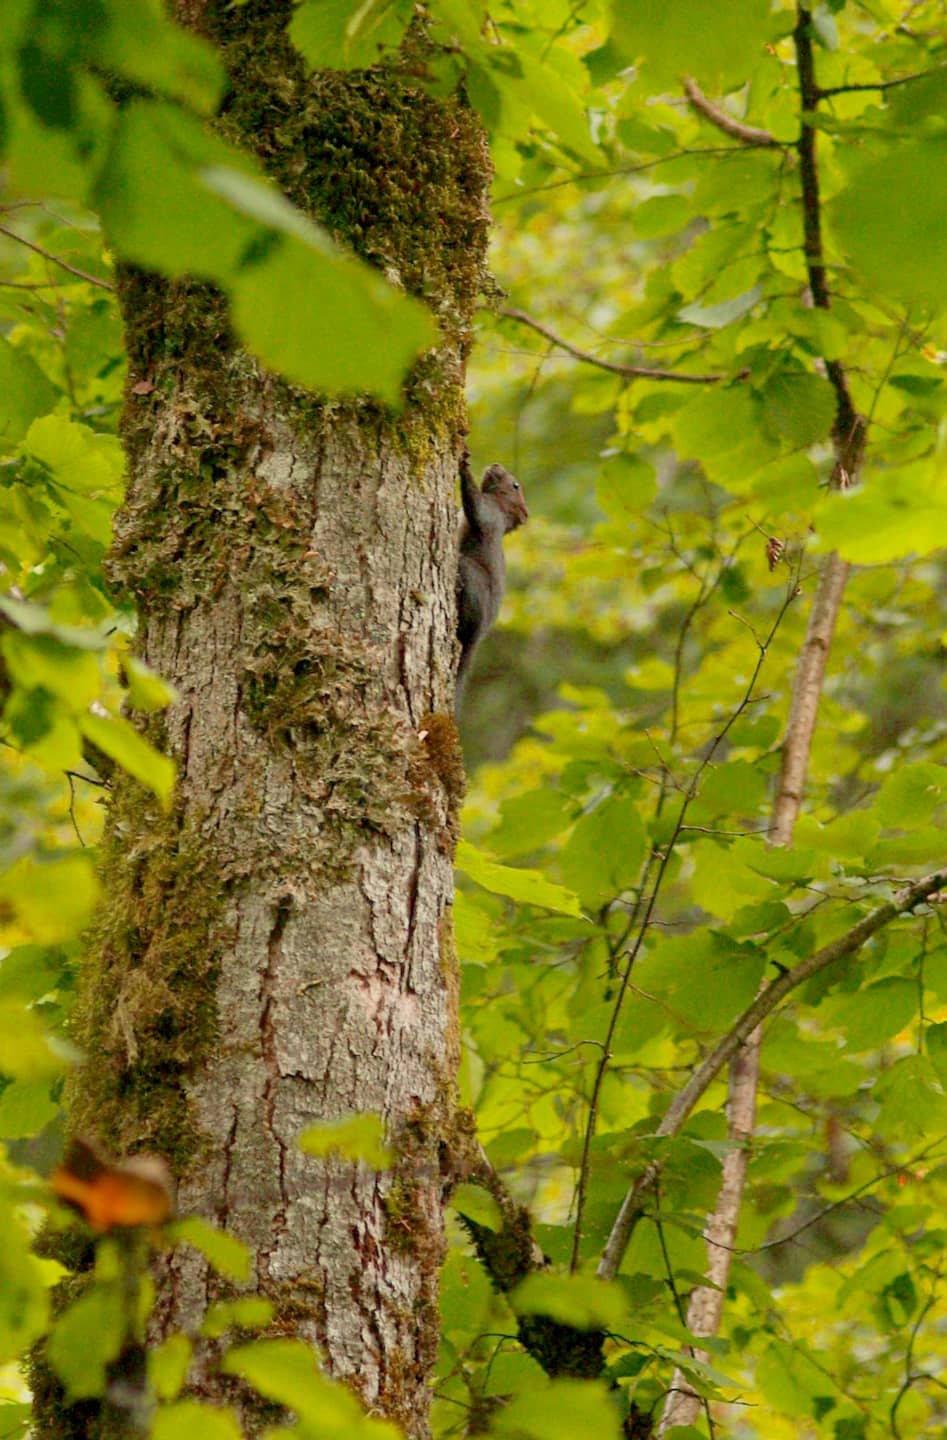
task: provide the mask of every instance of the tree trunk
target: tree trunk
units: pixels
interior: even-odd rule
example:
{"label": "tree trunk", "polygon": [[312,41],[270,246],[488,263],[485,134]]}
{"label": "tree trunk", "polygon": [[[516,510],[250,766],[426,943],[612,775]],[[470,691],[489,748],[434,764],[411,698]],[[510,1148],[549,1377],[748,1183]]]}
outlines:
{"label": "tree trunk", "polygon": [[[368,1404],[420,1435],[426,1432],[429,1375],[438,1344],[437,1281],[442,1249],[442,1155],[451,1135],[458,1040],[451,914],[454,823],[464,775],[453,722],[455,472],[466,417],[462,386],[471,319],[483,278],[489,160],[477,119],[459,100],[434,100],[417,86],[417,58],[370,71],[306,75],[283,35],[290,5],[254,0],[242,7],[182,0],[185,21],[222,45],[234,82],[221,125],[255,151],[293,200],[436,310],[444,340],[414,368],[400,414],[366,400],[324,402],[267,373],[232,341],[222,300],[206,287],[128,273],[121,286],[131,367],[124,426],[131,476],[110,565],[113,581],[139,610],[138,654],[177,688],[176,704],[149,729],[180,766],[175,809],[165,816],[135,784],[119,782],[104,848],[105,906],[79,1008],[78,1038],[88,1058],[71,1087],[72,1128],[119,1153],[143,1149],[165,1154],[179,1178],[179,1212],[200,1214],[240,1236],[257,1256],[252,1286],[275,1301],[277,1329],[319,1344],[334,1375],[351,1378]],[[295,1140],[305,1126],[359,1110],[381,1114],[396,1159],[390,1172],[302,1155]],[[181,1246],[161,1263],[153,1331],[158,1339],[183,1326],[192,1333],[222,1285],[197,1253]],[[197,1393],[222,1396],[224,1384],[204,1358],[198,1365]],[[242,1415],[252,1431],[258,1418],[245,1395]]]}

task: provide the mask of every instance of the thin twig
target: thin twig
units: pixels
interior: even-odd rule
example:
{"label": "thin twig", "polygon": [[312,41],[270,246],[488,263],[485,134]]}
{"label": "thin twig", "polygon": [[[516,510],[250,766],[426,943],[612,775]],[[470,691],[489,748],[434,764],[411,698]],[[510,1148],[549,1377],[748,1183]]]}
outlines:
{"label": "thin twig", "polygon": [[[865,917],[849,930],[790,969],[784,971],[767,985],[705,1058],[671,1103],[655,1133],[658,1139],[676,1137],[698,1102],[722,1069],[737,1052],[755,1028],[773,1012],[789,994],[813,976],[861,948],[873,935],[947,885],[947,866],[904,887],[887,903]],[[661,1171],[661,1161],[652,1159],[629,1189],[615,1221],[598,1268],[599,1278],[614,1279],[645,1203]]]}
{"label": "thin twig", "polygon": [[829,98],[837,95],[860,92],[882,92],[917,81],[939,72],[943,67],[934,67],[933,69],[882,82],[855,83],[825,88],[818,87],[816,93],[819,99]]}
{"label": "thin twig", "polygon": [[519,309],[499,308],[496,313],[530,328],[548,340],[555,346],[574,358],[625,378],[632,379],[637,378],[668,381],[689,384],[712,384],[731,378],[723,373],[693,374],[641,366],[625,365],[604,360],[574,346]]}
{"label": "thin twig", "polygon": [[677,160],[703,156],[723,157],[743,154],[768,147],[748,145],[683,148],[655,159],[627,166],[604,168],[593,171],[573,173],[562,179],[524,188],[498,196],[493,201],[493,207],[510,201],[524,199],[540,193],[587,181],[594,181],[624,175],[644,173]]}
{"label": "thin twig", "polygon": [[9,238],[23,245],[69,273],[95,286],[111,292],[114,288],[112,284],[98,277],[83,271],[5,226],[0,223],[0,232]]}
{"label": "thin twig", "polygon": [[0,281],[0,286],[7,288],[15,288],[33,291],[50,288],[59,289],[64,282],[60,281],[32,282],[27,282],[8,280],[4,279]]}
{"label": "thin twig", "polygon": [[783,144],[767,131],[744,124],[728,114],[712,102],[701,90],[693,76],[684,79],[684,91],[692,106],[720,131],[738,140],[742,146],[758,148],[782,148]]}

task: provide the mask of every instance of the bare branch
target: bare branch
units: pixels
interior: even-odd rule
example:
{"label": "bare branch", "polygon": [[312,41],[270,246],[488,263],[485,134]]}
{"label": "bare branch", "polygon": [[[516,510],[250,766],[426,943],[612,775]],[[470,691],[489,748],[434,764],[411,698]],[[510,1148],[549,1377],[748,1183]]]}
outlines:
{"label": "bare branch", "polygon": [[0,223],[0,232],[9,238],[23,245],[52,263],[78,278],[107,291],[115,289],[112,284],[98,277],[83,271],[5,226]]}
{"label": "bare branch", "polygon": [[[737,1053],[752,1033],[780,1004],[789,994],[812,977],[846,956],[854,953],[876,933],[901,915],[907,913],[947,885],[946,866],[896,891],[892,900],[865,917],[845,933],[779,976],[766,986],[695,1070],[690,1079],[673,1100],[655,1133],[658,1138],[670,1138],[677,1135],[697,1103],[723,1068]],[[644,1203],[661,1171],[661,1161],[652,1160],[627,1192],[611,1232],[598,1268],[598,1276],[607,1279],[614,1278],[644,1207]]]}
{"label": "bare branch", "polygon": [[574,358],[625,378],[632,379],[638,378],[692,384],[713,384],[729,379],[726,374],[717,372],[704,374],[697,374],[614,363],[599,358],[570,344],[542,324],[518,309],[500,308],[495,312],[502,316],[527,326],[548,340],[555,346]]}
{"label": "bare branch", "polygon": [[693,76],[684,79],[684,91],[692,106],[720,131],[738,140],[741,145],[757,148],[782,148],[783,142],[778,141],[772,134],[764,130],[744,124],[725,112],[704,95]]}

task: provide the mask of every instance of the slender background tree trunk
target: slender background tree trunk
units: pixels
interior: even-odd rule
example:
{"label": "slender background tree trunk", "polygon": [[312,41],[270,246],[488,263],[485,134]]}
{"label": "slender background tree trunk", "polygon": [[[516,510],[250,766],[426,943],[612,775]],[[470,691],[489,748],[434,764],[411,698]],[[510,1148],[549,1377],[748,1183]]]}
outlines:
{"label": "slender background tree trunk", "polygon": [[[254,1248],[254,1286],[275,1301],[278,1330],[319,1343],[333,1373],[353,1380],[369,1405],[424,1434],[428,1381],[437,1346],[437,1278],[442,1246],[442,1153],[450,1137],[458,1046],[451,913],[454,822],[464,777],[452,712],[456,454],[466,426],[462,386],[471,317],[483,277],[489,159],[475,115],[457,100],[433,100],[417,86],[422,52],[382,70],[306,76],[282,33],[291,7],[255,0],[241,8],[186,0],[181,19],[223,45],[235,84],[221,124],[253,148],[293,200],[435,308],[444,343],[415,367],[400,415],[365,400],[325,403],[267,374],[230,339],[224,303],[210,290],[131,273],[121,283],[131,370],[124,428],[131,476],[111,562],[114,584],[138,607],[140,656],[177,687],[178,701],[150,730],[180,765],[175,809],[163,816],[137,786],[119,784],[104,856],[110,909],[101,922],[80,1007],[79,1038],[89,1058],[72,1084],[72,1127],[118,1152],[152,1149],[167,1156],[180,1181],[180,1208],[225,1226]],[[305,1126],[358,1110],[381,1114],[397,1159],[390,1172],[303,1156],[295,1140]],[[161,1264],[155,1338],[196,1325],[222,1286],[197,1253],[181,1247]],[[212,1396],[221,1390],[205,1355],[196,1388]]]}

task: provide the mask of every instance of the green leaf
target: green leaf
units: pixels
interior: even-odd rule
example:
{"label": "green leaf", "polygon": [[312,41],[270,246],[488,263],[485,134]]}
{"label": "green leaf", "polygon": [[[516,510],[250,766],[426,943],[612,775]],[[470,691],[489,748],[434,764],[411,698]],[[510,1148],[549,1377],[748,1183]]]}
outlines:
{"label": "green leaf", "polygon": [[925,1031],[925,1043],[927,1054],[935,1070],[941,1085],[947,1087],[947,1021],[928,1025]]}
{"label": "green leaf", "polygon": [[128,654],[122,656],[121,663],[128,689],[129,704],[135,709],[148,713],[153,713],[167,707],[177,699],[177,693],[174,688],[138,659]]}
{"label": "green leaf", "polygon": [[173,1333],[159,1344],[149,1348],[147,1359],[147,1369],[148,1381],[158,1399],[164,1401],[174,1400],[184,1385],[193,1352],[192,1341],[183,1333]]}
{"label": "green leaf", "polygon": [[[8,1140],[19,1139],[37,1135],[60,1113],[60,1106],[51,1099],[48,1080],[16,1080],[0,1093],[0,1138]],[[0,1068],[5,1063],[0,1057]]]}
{"label": "green leaf", "polygon": [[[272,248],[263,260],[240,274],[232,289],[232,316],[246,344],[268,365],[308,388],[336,393],[371,392],[397,404],[404,370],[420,352],[436,343],[434,320],[421,304],[393,288],[362,263],[340,252],[325,255],[292,238]],[[280,306],[275,297],[293,295],[291,307]]]}
{"label": "green leaf", "polygon": [[121,1290],[116,1284],[95,1284],[91,1290],[76,1301],[59,1317],[52,1330],[47,1349],[50,1365],[63,1384],[70,1401],[104,1395],[106,1383],[106,1366],[118,1356],[123,1341],[124,1320]]}
{"label": "green leaf", "polygon": [[684,76],[694,74],[707,94],[718,95],[746,82],[768,59],[767,48],[781,31],[791,29],[791,21],[784,15],[771,15],[768,0],[636,0],[633,5],[623,0],[613,0],[612,40],[629,62],[641,63],[641,81],[651,90],[667,88],[678,90]]}
{"label": "green leaf", "polygon": [[496,958],[497,952],[494,918],[473,893],[467,893],[457,890],[454,897],[454,932],[458,954],[463,963],[484,965]]}
{"label": "green leaf", "polygon": [[456,1186],[452,1192],[449,1203],[459,1214],[494,1232],[499,1232],[502,1227],[502,1217],[497,1203],[491,1194],[479,1186],[465,1182]]}
{"label": "green leaf", "polygon": [[820,376],[798,369],[782,367],[773,374],[758,392],[762,405],[764,422],[769,432],[782,443],[793,448],[810,446],[828,438],[835,418],[836,406],[835,394],[829,382]]}
{"label": "green leaf", "polygon": [[20,1440],[28,1434],[32,1412],[32,1408],[30,1404],[1,1400],[0,1405],[0,1440]]}
{"label": "green leaf", "polygon": [[0,899],[8,902],[15,912],[19,923],[36,942],[49,943],[72,939],[87,924],[99,895],[99,888],[90,857],[83,853],[25,855],[0,878]]}
{"label": "green leaf", "polygon": [[515,52],[498,52],[494,47],[485,47],[483,52],[490,62],[489,77],[504,99],[523,109],[525,113],[537,116],[552,132],[566,149],[572,151],[586,163],[593,166],[602,163],[601,153],[591,139],[587,117],[576,95],[550,66],[542,63],[520,48]]}
{"label": "green leaf", "polygon": [[265,1328],[273,1319],[274,1308],[271,1302],[259,1296],[246,1296],[236,1300],[215,1302],[208,1307],[201,1328],[201,1334],[212,1339],[220,1337],[229,1329],[235,1327],[250,1330]]}
{"label": "green leaf", "polygon": [[491,1423],[491,1432],[500,1435],[532,1440],[576,1440],[580,1437],[593,1437],[597,1440],[620,1440],[621,1432],[618,1410],[603,1382],[559,1379],[531,1386],[496,1412]]}
{"label": "green leaf", "polygon": [[505,896],[523,904],[533,905],[560,913],[578,917],[582,913],[578,897],[570,890],[548,881],[538,871],[509,867],[500,864],[463,839],[457,847],[455,862],[457,868],[475,882],[493,893]]}
{"label": "green leaf", "polygon": [[251,1255],[246,1246],[238,1239],[197,1216],[176,1220],[167,1230],[174,1241],[185,1241],[199,1251],[217,1273],[229,1279],[245,1282],[251,1274]]}
{"label": "green leaf", "polygon": [[349,1436],[357,1440],[400,1440],[400,1433],[394,1425],[366,1417],[353,1393],[342,1384],[331,1381],[319,1373],[314,1352],[300,1340],[270,1339],[231,1349],[222,1359],[221,1368],[224,1372],[240,1376],[262,1395],[295,1411],[303,1425],[316,1427],[317,1433],[325,1438]]}
{"label": "green leaf", "polygon": [[541,1273],[536,1272],[517,1286],[511,1297],[514,1310],[520,1314],[542,1314],[570,1327],[580,1330],[610,1329],[619,1331],[626,1327],[630,1318],[626,1298],[618,1285],[604,1282],[591,1275]]}
{"label": "green leaf", "polygon": [[0,612],[9,618],[17,629],[28,635],[49,635],[59,640],[65,645],[91,650],[103,650],[107,642],[100,629],[61,624],[52,619],[47,608],[39,604],[15,599],[10,596],[0,596]]}
{"label": "green leaf", "polygon": [[672,419],[672,432],[679,455],[699,461],[708,477],[735,494],[745,493],[756,471],[779,454],[778,444],[762,431],[760,411],[747,385],[709,388],[685,404]]}
{"label": "green leaf", "polygon": [[156,0],[137,0],[133,8],[119,0],[108,0],[106,26],[94,34],[92,54],[105,70],[116,73],[209,115],[215,111],[227,88],[227,77],[220,55],[207,41],[173,23]]}
{"label": "green leaf", "polygon": [[378,61],[384,51],[397,48],[412,12],[409,0],[303,0],[298,6],[289,27],[290,39],[312,69],[333,68],[342,69],[367,67]]}
{"label": "green leaf", "polygon": [[760,301],[762,291],[759,285],[754,285],[751,289],[741,294],[715,304],[707,305],[697,302],[684,306],[678,313],[678,319],[702,328],[713,329],[723,328],[746,315]]}
{"label": "green leaf", "polygon": [[648,994],[656,994],[683,1022],[704,1030],[722,1031],[753,999],[766,968],[767,957],[763,950],[753,945],[737,945],[725,934],[703,929],[685,937],[669,937],[656,944],[652,953],[638,963],[641,987]]}
{"label": "green leaf", "polygon": [[[636,235],[640,238],[650,238],[676,233],[692,223],[694,211],[689,197],[677,194],[665,194],[651,197],[635,208],[632,222]],[[646,144],[653,143],[653,133],[645,127],[622,120],[618,127],[619,134],[625,143],[635,148],[635,139]]]}
{"label": "green leaf", "polygon": [[578,821],[561,853],[560,861],[563,878],[587,908],[594,908],[638,883],[647,845],[645,828],[636,804],[629,796],[612,794],[605,797],[593,810]]}
{"label": "green leaf", "polygon": [[934,1066],[926,1056],[910,1055],[898,1060],[877,1079],[872,1094],[879,1107],[875,1122],[878,1132],[884,1137],[899,1144],[912,1144],[947,1129],[947,1099],[940,1088]]}
{"label": "green leaf", "polygon": [[250,160],[237,158],[231,149],[192,118],[170,106],[136,99],[123,109],[115,127],[108,159],[98,182],[95,199],[107,235],[124,258],[169,275],[190,274],[225,283],[234,277],[242,260],[260,233],[256,223],[241,216],[200,181],[201,172],[214,167],[252,166]]}
{"label": "green leaf", "polygon": [[0,443],[9,444],[20,440],[26,433],[34,419],[51,409],[56,402],[59,392],[29,355],[16,348],[0,334]]}
{"label": "green leaf", "polygon": [[939,309],[947,304],[947,194],[942,180],[947,159],[947,140],[942,136],[916,136],[906,136],[885,153],[864,161],[856,149],[852,151],[851,182],[828,205],[833,227],[855,268],[882,294]]}
{"label": "green leaf", "polygon": [[882,472],[866,466],[863,484],[846,492],[827,492],[817,513],[816,522],[820,546],[836,550],[845,558],[857,564],[879,564],[913,554],[924,555],[942,547],[947,530],[947,467],[928,460]]}
{"label": "green leaf", "polygon": [[354,1161],[362,1161],[376,1171],[389,1169],[395,1157],[384,1140],[384,1123],[380,1115],[368,1112],[349,1115],[342,1120],[322,1122],[310,1126],[301,1132],[298,1138],[299,1147],[306,1153],[320,1158],[332,1156]]}
{"label": "green leaf", "polygon": [[84,735],[131,775],[151,790],[166,807],[169,802],[175,785],[176,769],[173,761],[159,752],[123,717],[86,714],[80,718],[80,729]]}
{"label": "green leaf", "polygon": [[573,808],[565,796],[550,786],[502,799],[500,806],[500,820],[489,836],[491,849],[502,859],[537,850],[568,827],[572,820]]}
{"label": "green leaf", "polygon": [[49,635],[28,635],[18,631],[9,631],[2,636],[2,651],[10,678],[25,691],[44,690],[74,710],[84,709],[98,698],[101,686],[101,676],[97,657],[88,650],[76,649]]}
{"label": "green leaf", "polygon": [[908,979],[888,978],[860,988],[855,994],[838,995],[824,1001],[820,1012],[828,1024],[837,1026],[844,1031],[846,1052],[859,1053],[877,1046],[897,1035],[915,1019],[918,1010],[919,998],[916,982]]}
{"label": "green leaf", "polygon": [[113,492],[117,499],[124,470],[124,457],[120,443],[115,436],[96,433],[89,427],[56,414],[47,414],[33,421],[24,440],[24,452],[42,463],[52,474],[55,479],[69,490],[92,496],[100,492]]}
{"label": "green leaf", "polygon": [[899,764],[884,778],[873,806],[873,813],[884,826],[912,829],[933,819],[940,806],[947,801],[947,770],[940,764],[919,763],[915,764]]}
{"label": "green leaf", "polygon": [[211,1440],[241,1440],[243,1433],[235,1414],[230,1408],[223,1408],[188,1399],[160,1407],[153,1417],[149,1440]]}
{"label": "green leaf", "polygon": [[0,1364],[5,1365],[14,1360],[43,1333],[47,1325],[48,1301],[40,1263],[31,1252],[31,1241],[13,1208],[0,1195],[0,1226],[4,1239],[0,1252]]}

